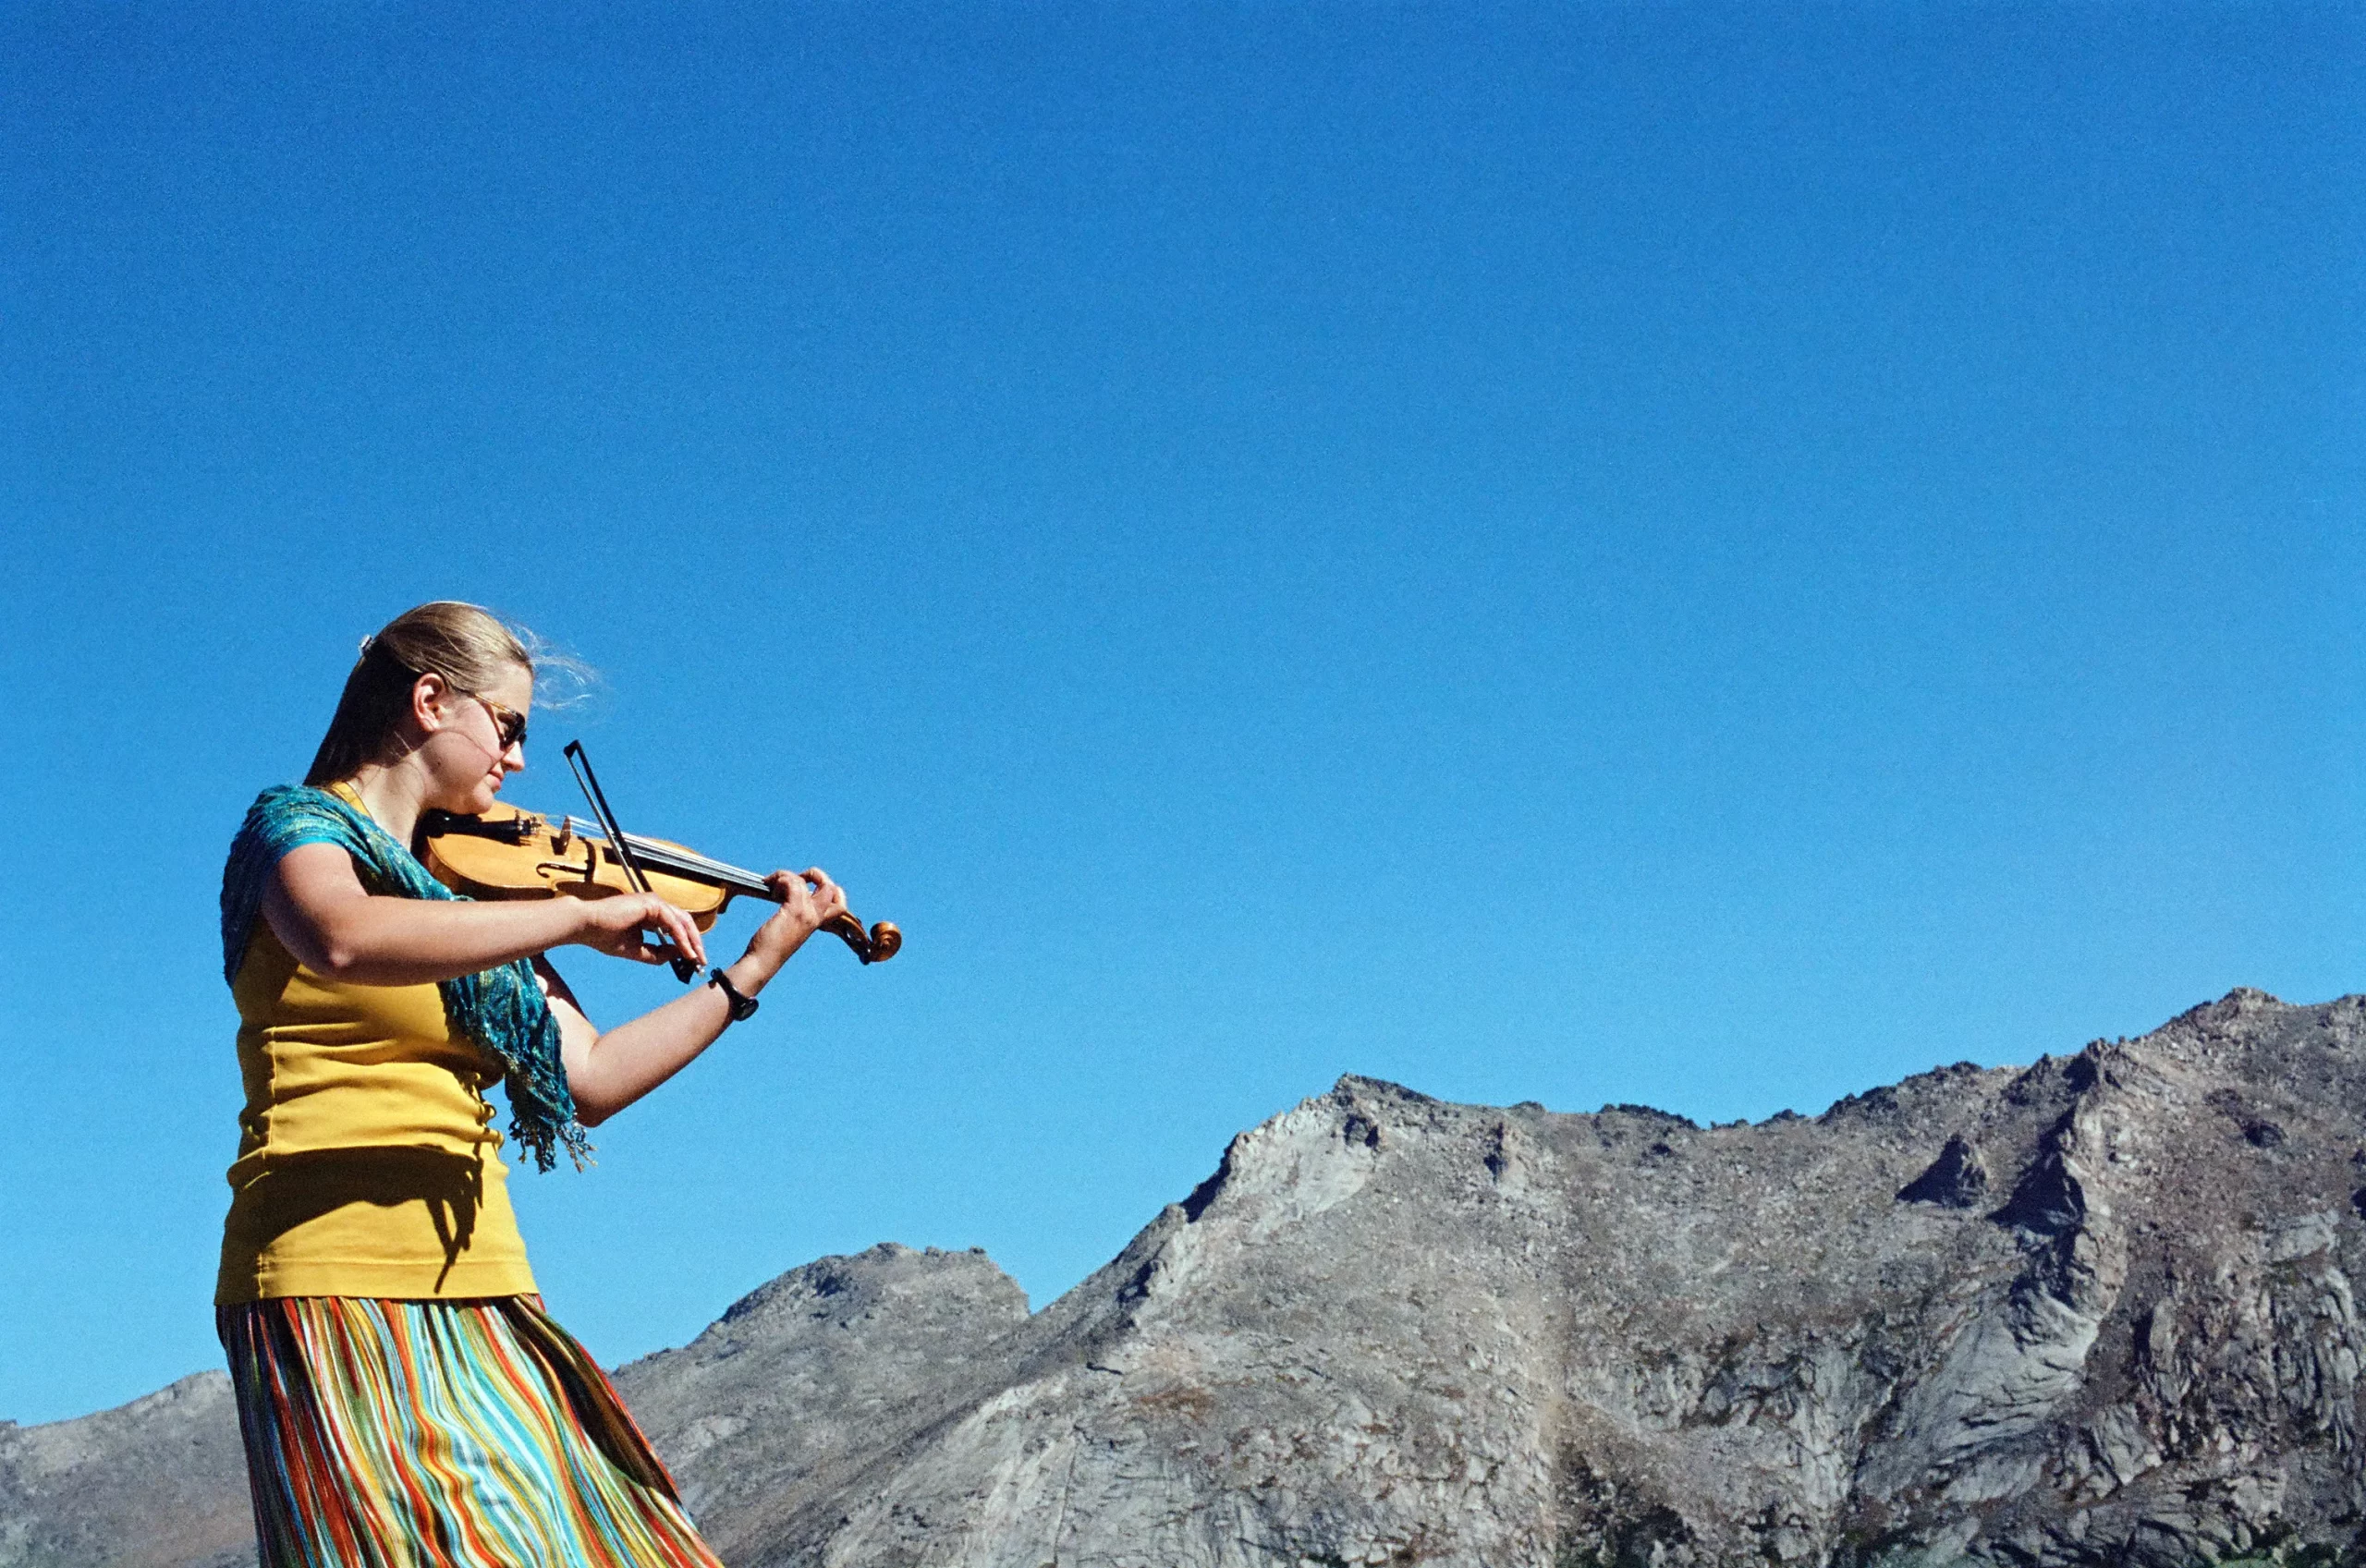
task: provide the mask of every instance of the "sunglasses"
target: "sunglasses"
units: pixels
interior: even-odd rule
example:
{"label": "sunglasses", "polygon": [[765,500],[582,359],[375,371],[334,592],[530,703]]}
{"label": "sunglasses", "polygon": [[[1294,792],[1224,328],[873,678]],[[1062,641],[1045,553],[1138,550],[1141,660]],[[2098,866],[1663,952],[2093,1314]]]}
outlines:
{"label": "sunglasses", "polygon": [[501,751],[505,753],[513,748],[522,746],[528,735],[528,719],[526,715],[473,692],[462,692],[469,698],[483,707],[494,723]]}

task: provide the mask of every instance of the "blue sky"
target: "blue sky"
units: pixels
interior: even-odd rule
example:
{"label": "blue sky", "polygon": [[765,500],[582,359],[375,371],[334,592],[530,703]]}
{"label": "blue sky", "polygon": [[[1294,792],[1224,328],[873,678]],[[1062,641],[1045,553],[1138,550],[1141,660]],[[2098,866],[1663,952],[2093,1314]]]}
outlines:
{"label": "blue sky", "polygon": [[[823,862],[910,944],[884,969],[820,948],[684,1079],[601,1131],[598,1170],[514,1184],[554,1309],[610,1360],[678,1342],[780,1269],[881,1240],[990,1249],[1042,1305],[1209,1172],[1228,1136],[1356,1071],[1462,1100],[1655,1103],[1709,1121],[1803,1109],[1945,1061],[2016,1062],[2148,1027],[2239,983],[2309,1001],[2360,990],[2360,197],[2366,21],[2337,6],[355,6],[18,5],[0,14],[0,670],[12,714],[0,823],[19,917],[0,959],[0,1061],[18,1133],[0,1144],[0,1417],[74,1416],[218,1361],[207,1307],[238,1089],[213,923],[222,850],[251,794],[302,772],[360,637],[422,598],[488,602],[604,672],[591,702],[538,719],[521,803],[572,806],[556,744],[584,737],[628,823],[746,864]],[[670,978],[580,954],[561,966],[609,1019],[670,995]]]}

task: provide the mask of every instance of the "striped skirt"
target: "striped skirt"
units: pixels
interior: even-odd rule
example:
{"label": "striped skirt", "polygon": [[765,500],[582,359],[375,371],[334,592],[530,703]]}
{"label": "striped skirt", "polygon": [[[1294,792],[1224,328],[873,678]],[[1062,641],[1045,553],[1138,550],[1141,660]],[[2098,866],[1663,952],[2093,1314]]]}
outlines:
{"label": "striped skirt", "polygon": [[217,1307],[217,1320],[234,1379],[257,1524],[260,1568],[721,1568],[677,1502],[673,1484],[596,1363],[528,1296],[456,1302],[298,1296]]}

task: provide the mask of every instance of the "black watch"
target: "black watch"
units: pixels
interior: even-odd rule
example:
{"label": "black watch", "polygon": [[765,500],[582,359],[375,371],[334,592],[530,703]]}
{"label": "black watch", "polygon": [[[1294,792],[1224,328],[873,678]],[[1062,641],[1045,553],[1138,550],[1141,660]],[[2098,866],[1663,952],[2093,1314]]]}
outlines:
{"label": "black watch", "polygon": [[726,1000],[728,1010],[728,1021],[734,1023],[743,1021],[754,1015],[760,1004],[756,999],[742,994],[730,980],[721,966],[711,970],[709,984],[721,990]]}

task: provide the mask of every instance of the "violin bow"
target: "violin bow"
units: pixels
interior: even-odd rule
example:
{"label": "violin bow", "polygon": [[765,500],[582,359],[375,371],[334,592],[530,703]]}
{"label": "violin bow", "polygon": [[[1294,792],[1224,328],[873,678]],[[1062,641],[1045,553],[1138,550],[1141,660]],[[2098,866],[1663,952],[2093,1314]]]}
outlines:
{"label": "violin bow", "polygon": [[[611,809],[579,740],[573,740],[562,751],[620,863],[640,892],[650,893],[654,891],[636,855]],[[696,977],[701,967],[675,947],[669,961],[678,979],[687,984]]]}

